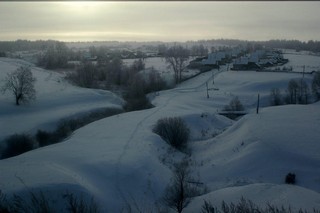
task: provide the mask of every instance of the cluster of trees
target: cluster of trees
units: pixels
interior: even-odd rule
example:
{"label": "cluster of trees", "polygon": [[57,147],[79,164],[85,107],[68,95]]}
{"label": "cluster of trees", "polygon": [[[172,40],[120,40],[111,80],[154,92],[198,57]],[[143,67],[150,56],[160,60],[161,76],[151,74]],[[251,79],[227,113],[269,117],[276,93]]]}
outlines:
{"label": "cluster of trees", "polygon": [[[167,85],[158,72],[153,69],[145,70],[145,63],[141,58],[135,61],[129,66],[124,65],[122,59],[117,57],[107,57],[103,60],[99,60],[96,66],[91,62],[86,62],[75,70],[75,72],[70,72],[66,77],[73,83],[82,87],[93,88],[98,88],[109,89],[118,88],[123,91],[123,97],[127,103],[124,107],[129,111],[149,108],[152,106],[147,99],[146,94],[167,88]],[[146,73],[139,73],[144,69]]]}
{"label": "cluster of trees", "polygon": [[49,69],[63,68],[67,67],[67,63],[70,57],[69,56],[70,52],[71,52],[64,42],[59,42],[57,41],[48,46],[44,54],[39,55],[38,60],[38,65],[46,68]]}
{"label": "cluster of trees", "polygon": [[278,88],[272,88],[270,92],[270,104],[273,106],[287,104],[306,104],[310,103],[312,99],[311,95],[313,92],[315,100],[320,100],[320,72],[316,72],[313,79],[312,84],[310,90],[310,87],[304,79],[296,80],[293,79],[288,82],[287,88],[285,92],[285,95],[282,95],[281,90]]}

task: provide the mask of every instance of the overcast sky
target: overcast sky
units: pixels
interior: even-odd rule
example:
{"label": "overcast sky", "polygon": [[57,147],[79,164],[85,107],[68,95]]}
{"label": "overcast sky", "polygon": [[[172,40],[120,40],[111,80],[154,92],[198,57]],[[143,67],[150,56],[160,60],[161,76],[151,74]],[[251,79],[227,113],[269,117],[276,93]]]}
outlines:
{"label": "overcast sky", "polygon": [[53,39],[65,41],[105,41],[109,40],[128,41],[180,41],[206,39],[231,38],[235,39],[256,40],[282,39],[315,40],[320,40],[320,2],[196,2],[73,2],[0,2],[0,40],[28,39],[32,40],[43,39]]}

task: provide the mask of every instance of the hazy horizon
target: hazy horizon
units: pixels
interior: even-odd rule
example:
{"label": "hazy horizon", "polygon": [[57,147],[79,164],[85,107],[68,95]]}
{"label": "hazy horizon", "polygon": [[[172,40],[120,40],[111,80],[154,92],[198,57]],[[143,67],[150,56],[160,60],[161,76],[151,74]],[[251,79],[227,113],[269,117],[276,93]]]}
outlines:
{"label": "hazy horizon", "polygon": [[37,40],[46,40],[50,39],[71,42],[81,41],[85,42],[96,41],[136,41],[140,42],[157,41],[165,42],[216,39],[235,39],[257,41],[263,41],[273,39],[294,39],[302,41],[315,40],[320,40],[320,30],[319,26],[320,16],[320,2],[83,2],[71,2],[0,2],[0,40],[13,41],[18,39]]}

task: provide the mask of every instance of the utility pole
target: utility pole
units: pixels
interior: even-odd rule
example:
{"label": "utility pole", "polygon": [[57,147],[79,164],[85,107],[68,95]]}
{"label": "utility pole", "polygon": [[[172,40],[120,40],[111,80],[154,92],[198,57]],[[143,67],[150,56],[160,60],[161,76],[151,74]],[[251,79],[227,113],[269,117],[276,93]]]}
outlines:
{"label": "utility pole", "polygon": [[208,90],[209,92],[208,86],[208,82],[206,82],[207,92],[207,98],[209,98],[209,93]]}
{"label": "utility pole", "polygon": [[260,96],[258,92],[258,99],[257,104],[256,113],[259,114],[259,108]]}

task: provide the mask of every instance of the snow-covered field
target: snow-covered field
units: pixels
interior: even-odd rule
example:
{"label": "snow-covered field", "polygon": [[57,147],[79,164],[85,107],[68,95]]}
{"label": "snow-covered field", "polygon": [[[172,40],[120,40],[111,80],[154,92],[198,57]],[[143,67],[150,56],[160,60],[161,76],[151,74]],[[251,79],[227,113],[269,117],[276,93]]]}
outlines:
{"label": "snow-covered field", "polygon": [[[225,66],[215,73],[214,80],[211,72],[204,73],[179,85],[174,89],[162,91],[156,96],[150,96],[155,107],[151,109],[121,114],[97,121],[79,129],[65,142],[38,149],[13,158],[0,161],[0,189],[7,193],[23,191],[27,189],[40,189],[48,193],[55,193],[60,190],[77,191],[93,195],[102,208],[102,212],[120,212],[128,204],[147,210],[153,209],[156,201],[160,199],[172,175],[172,164],[187,156],[177,151],[173,151],[160,137],[151,131],[158,118],[180,115],[191,129],[191,138],[190,145],[192,153],[190,158],[192,173],[208,187],[208,193],[193,199],[185,212],[199,212],[204,199],[218,206],[221,201],[238,201],[242,196],[251,199],[262,206],[268,202],[279,205],[290,205],[294,210],[298,208],[309,209],[315,208],[320,209],[320,144],[318,140],[320,136],[319,103],[308,105],[293,105],[270,107],[268,103],[268,96],[272,87],[285,89],[290,79],[300,79],[302,75],[296,73],[228,72]],[[122,102],[110,93],[97,90],[79,89],[63,82],[57,74],[33,67],[33,71],[39,77],[37,87],[41,91],[36,102],[22,108],[15,107],[9,95],[1,98],[1,131],[10,129],[3,119],[10,123],[12,130],[26,121],[25,132],[33,128],[27,116],[31,116],[33,120],[42,119],[42,115],[48,107],[51,114],[67,115],[73,110],[80,110],[82,106],[95,108],[109,105],[118,106]],[[233,121],[216,113],[234,97],[237,95],[249,113],[237,121]],[[16,68],[15,61],[0,61],[1,72],[6,72]],[[290,172],[296,173],[297,185],[284,184],[285,175]],[[259,114],[254,113],[258,92],[261,97],[261,109]],[[43,125],[52,121],[48,114],[38,125]],[[211,89],[207,98],[206,82]],[[305,75],[308,82],[312,79],[312,75]],[[55,105],[61,106],[60,114],[58,109]],[[51,80],[46,83],[47,78]]]}
{"label": "snow-covered field", "polygon": [[278,67],[281,69],[284,67],[292,67],[292,71],[295,72],[301,72],[306,71],[304,72],[320,71],[320,56],[315,55],[311,55],[308,51],[297,52],[293,50],[284,50],[283,53],[284,51],[283,57],[290,60],[289,61],[289,62],[284,65]]}

